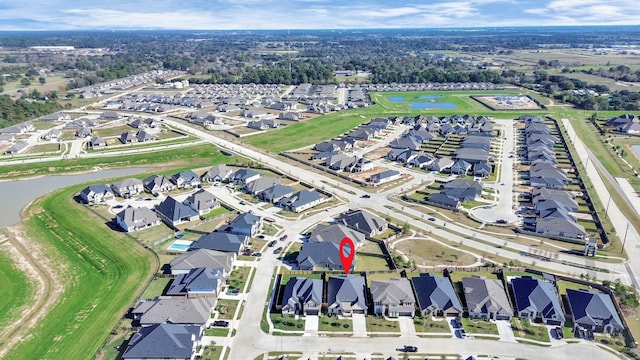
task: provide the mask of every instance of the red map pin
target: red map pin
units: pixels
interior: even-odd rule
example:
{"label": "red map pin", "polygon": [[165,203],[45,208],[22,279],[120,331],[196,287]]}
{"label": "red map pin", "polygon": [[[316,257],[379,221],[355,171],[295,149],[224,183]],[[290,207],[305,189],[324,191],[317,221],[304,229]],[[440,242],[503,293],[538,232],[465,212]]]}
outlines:
{"label": "red map pin", "polygon": [[[340,258],[342,263],[343,269],[347,275],[349,273],[355,253],[355,249],[353,241],[350,238],[346,237],[341,240],[340,246]],[[348,253],[346,255],[344,248],[347,244],[349,247]]]}

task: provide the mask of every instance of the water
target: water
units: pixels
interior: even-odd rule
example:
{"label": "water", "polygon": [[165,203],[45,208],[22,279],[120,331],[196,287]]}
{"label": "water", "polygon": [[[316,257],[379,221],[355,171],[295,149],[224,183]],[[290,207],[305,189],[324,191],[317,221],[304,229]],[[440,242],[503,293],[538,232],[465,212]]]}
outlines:
{"label": "water", "polygon": [[0,181],[0,223],[0,228],[4,228],[19,222],[21,220],[20,213],[23,208],[31,202],[50,192],[73,185],[91,181],[99,182],[98,180],[137,174],[147,170],[144,168],[127,168],[119,169],[103,170],[89,173],[70,175],[55,175],[23,180]]}
{"label": "water", "polygon": [[397,103],[406,101],[404,97],[388,97],[388,100],[392,102],[397,102]]}
{"label": "water", "polygon": [[443,95],[422,95],[424,96],[419,96],[418,99],[420,99],[433,100],[438,99],[443,97]]}
{"label": "water", "polygon": [[432,103],[430,102],[428,103],[412,102],[410,103],[409,104],[411,109],[429,109],[433,108],[440,109],[454,109],[458,106],[452,103],[438,103],[436,102]]}

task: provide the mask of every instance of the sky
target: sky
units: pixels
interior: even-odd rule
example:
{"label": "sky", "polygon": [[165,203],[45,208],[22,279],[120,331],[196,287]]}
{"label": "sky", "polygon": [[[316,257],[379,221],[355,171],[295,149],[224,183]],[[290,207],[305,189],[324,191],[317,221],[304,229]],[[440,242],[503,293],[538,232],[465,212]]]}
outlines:
{"label": "sky", "polygon": [[84,0],[0,0],[0,30],[97,30],[152,29],[220,30],[267,29],[325,29],[491,27],[573,25],[640,25],[640,1],[635,0],[362,0],[123,0],[88,1]]}

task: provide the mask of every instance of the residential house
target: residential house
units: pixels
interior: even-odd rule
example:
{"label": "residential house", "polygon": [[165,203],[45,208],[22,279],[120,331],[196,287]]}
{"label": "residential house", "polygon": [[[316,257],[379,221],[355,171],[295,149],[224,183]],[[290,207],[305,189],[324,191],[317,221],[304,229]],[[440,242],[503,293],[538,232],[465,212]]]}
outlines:
{"label": "residential house", "polygon": [[246,212],[235,217],[229,224],[230,232],[235,234],[244,235],[251,237],[255,237],[262,231],[263,221],[261,217],[253,214],[250,212]]}
{"label": "residential house", "polygon": [[185,298],[184,297],[176,298],[159,297],[152,300],[142,301],[131,311],[135,319],[142,327],[169,322],[173,324],[204,326],[208,324],[216,302],[216,298],[207,297]]}
{"label": "residential house", "polygon": [[354,210],[341,214],[336,220],[336,224],[341,224],[347,227],[360,232],[364,234],[368,237],[373,237],[387,230],[388,226],[388,222],[380,217],[363,210]]}
{"label": "residential house", "polygon": [[350,316],[353,314],[367,314],[368,308],[366,292],[365,278],[353,275],[343,275],[336,277],[329,277],[327,285],[327,311],[329,315]]}
{"label": "residential house", "polygon": [[175,186],[169,179],[162,175],[152,175],[142,180],[142,182],[145,190],[150,193],[155,195],[173,190],[175,189]]}
{"label": "residential house", "polygon": [[477,318],[497,320],[510,320],[513,315],[513,311],[511,307],[504,288],[501,281],[494,279],[489,279],[479,276],[473,276],[469,277],[464,277],[462,281],[468,312],[470,318]]}
{"label": "residential house", "polygon": [[202,182],[222,182],[227,181],[233,172],[232,168],[224,164],[219,164],[221,165],[216,165],[210,168],[202,177]]}
{"label": "residential house", "polygon": [[323,288],[323,281],[320,279],[315,279],[299,277],[291,277],[285,286],[282,300],[280,306],[283,315],[288,315],[295,316],[302,315],[306,316],[311,315],[321,315]]}
{"label": "residential house", "polygon": [[230,175],[229,181],[237,184],[244,185],[253,181],[261,177],[261,174],[249,168],[241,168],[235,172]]}
{"label": "residential house", "polygon": [[343,238],[347,237],[351,239],[357,247],[362,245],[365,239],[365,235],[358,231],[349,228],[341,224],[332,224],[328,225],[324,224],[318,224],[309,237],[309,242],[335,242],[339,244]]}
{"label": "residential house", "polygon": [[402,175],[399,171],[395,170],[386,170],[384,171],[370,176],[369,181],[374,183],[375,184],[382,184],[400,179]]}
{"label": "residential house", "polygon": [[125,198],[129,198],[134,196],[144,191],[144,186],[141,180],[134,178],[128,178],[111,184],[111,187],[115,194],[121,197]]}
{"label": "residential house", "polygon": [[565,317],[561,307],[555,287],[551,282],[530,277],[519,277],[511,280],[512,291],[513,290],[515,310],[519,318],[526,318],[532,321],[540,321],[544,324],[558,326],[563,326],[565,321]]}
{"label": "residential house", "polygon": [[320,193],[314,190],[307,190],[305,189],[283,198],[279,202],[279,206],[289,210],[296,213],[302,212],[319,204],[326,200]]}
{"label": "residential house", "polygon": [[233,261],[236,257],[237,254],[205,249],[196,249],[179,255],[172,260],[169,265],[172,275],[188,274],[192,269],[209,267],[218,268],[223,268],[225,277],[231,272]]}
{"label": "residential house", "polygon": [[183,223],[193,221],[199,218],[198,212],[187,205],[174,199],[174,198],[170,196],[166,198],[159,204],[155,207],[155,211],[164,222],[169,226],[173,228]]}
{"label": "residential house", "polygon": [[395,318],[401,316],[415,316],[415,308],[416,302],[410,281],[406,278],[392,278],[385,281],[371,280],[370,290],[372,297],[375,315],[384,316]]}
{"label": "residential house", "polygon": [[127,344],[127,347],[122,356],[123,360],[134,359],[173,359],[177,360],[194,359],[197,349],[200,345],[200,341],[203,335],[203,326],[188,326],[169,323],[164,323],[141,328],[137,333],[133,335]]}
{"label": "residential house", "polygon": [[[339,242],[317,242],[309,241],[303,245],[296,258],[296,262],[300,270],[338,270],[343,269],[340,254],[340,246]],[[354,257],[350,270],[355,269],[356,258]]]}
{"label": "residential house", "polygon": [[186,274],[180,274],[172,281],[166,292],[166,296],[185,296],[189,298],[208,297],[217,298],[221,292],[225,282],[224,268],[205,267],[200,268],[193,268]]}
{"label": "residential house", "polygon": [[470,200],[474,200],[481,194],[482,190],[482,186],[479,182],[470,180],[458,179],[454,179],[444,184],[441,193],[450,196],[459,200],[459,201]]}
{"label": "residential house", "polygon": [[146,207],[142,207],[136,208],[129,206],[117,214],[115,218],[117,223],[124,231],[129,232],[137,231],[158,225],[160,225],[161,221],[152,210]]}
{"label": "residential house", "polygon": [[195,172],[188,170],[186,171],[182,171],[172,175],[171,180],[178,188],[195,188],[200,187],[201,183],[200,178]]}
{"label": "residential house", "polygon": [[204,235],[197,241],[191,244],[190,248],[195,250],[200,249],[205,249],[226,252],[230,252],[236,254],[240,254],[249,243],[249,237],[245,235],[241,235],[224,232],[214,231]]}
{"label": "residential house", "polygon": [[85,188],[81,191],[80,196],[85,203],[90,204],[99,204],[104,202],[107,200],[114,199],[114,194],[110,187],[104,184],[97,185],[92,185]]}
{"label": "residential house", "polygon": [[450,280],[444,277],[429,273],[421,273],[419,276],[410,278],[412,283],[418,305],[418,309],[422,315],[430,314],[433,316],[462,316],[463,309],[456,295]]}
{"label": "residential house", "polygon": [[203,215],[207,214],[212,210],[220,207],[220,203],[214,195],[204,189],[200,189],[186,198],[184,202],[186,204],[198,212],[199,215]]}
{"label": "residential house", "polygon": [[579,327],[601,333],[603,332],[615,335],[623,332],[624,326],[611,298],[608,294],[583,289],[577,290],[571,289],[567,289],[566,294],[568,309],[568,314],[570,314],[573,320],[574,327]]}

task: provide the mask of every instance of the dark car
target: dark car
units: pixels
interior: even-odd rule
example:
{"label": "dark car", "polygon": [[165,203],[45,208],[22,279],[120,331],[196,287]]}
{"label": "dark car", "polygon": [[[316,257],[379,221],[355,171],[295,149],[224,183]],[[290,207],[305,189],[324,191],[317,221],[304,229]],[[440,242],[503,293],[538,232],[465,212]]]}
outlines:
{"label": "dark car", "polygon": [[224,320],[217,320],[213,322],[213,326],[222,327],[227,327],[229,326],[229,322]]}
{"label": "dark car", "polygon": [[283,247],[277,247],[279,248],[275,249],[273,253],[275,254],[279,254],[283,249]]}

